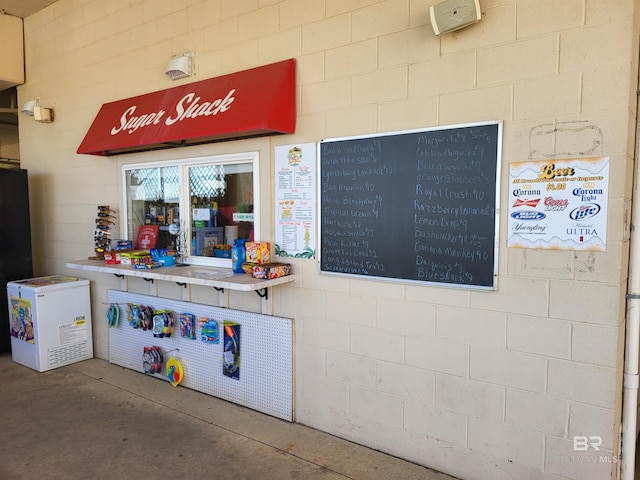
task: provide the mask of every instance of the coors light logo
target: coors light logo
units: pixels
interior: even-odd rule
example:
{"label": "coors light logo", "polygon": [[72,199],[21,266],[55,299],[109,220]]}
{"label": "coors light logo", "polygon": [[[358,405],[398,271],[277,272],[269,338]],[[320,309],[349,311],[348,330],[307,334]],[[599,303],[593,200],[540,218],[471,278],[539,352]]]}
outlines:
{"label": "coors light logo", "polygon": [[569,199],[558,199],[551,197],[545,197],[544,201],[543,203],[546,211],[564,211],[568,207],[569,203]]}

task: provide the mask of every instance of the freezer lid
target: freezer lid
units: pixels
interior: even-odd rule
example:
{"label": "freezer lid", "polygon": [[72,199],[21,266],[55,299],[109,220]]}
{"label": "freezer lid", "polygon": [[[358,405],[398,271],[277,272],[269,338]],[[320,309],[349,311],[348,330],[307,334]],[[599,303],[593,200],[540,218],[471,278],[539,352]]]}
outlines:
{"label": "freezer lid", "polygon": [[6,286],[10,286],[26,287],[36,289],[58,286],[78,286],[82,284],[88,284],[89,281],[75,277],[60,275],[52,275],[50,276],[40,277],[21,280],[10,282]]}

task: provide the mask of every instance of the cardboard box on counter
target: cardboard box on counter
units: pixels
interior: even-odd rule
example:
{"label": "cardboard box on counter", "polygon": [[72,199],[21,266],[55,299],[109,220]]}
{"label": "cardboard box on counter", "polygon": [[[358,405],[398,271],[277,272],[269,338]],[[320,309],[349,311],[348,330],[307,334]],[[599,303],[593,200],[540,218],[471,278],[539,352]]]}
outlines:
{"label": "cardboard box on counter", "polygon": [[255,265],[252,269],[252,275],[254,278],[271,279],[277,278],[291,274],[291,264],[287,263],[273,262],[275,263],[268,263]]}
{"label": "cardboard box on counter", "polygon": [[141,255],[150,255],[149,251],[145,250],[135,250],[116,250],[108,251],[104,252],[104,257],[105,263],[110,264],[115,264],[130,265],[132,264],[131,260],[132,256]]}
{"label": "cardboard box on counter", "polygon": [[270,247],[268,242],[248,242],[245,244],[246,256],[246,262],[251,263],[263,264],[271,262],[270,251]]}

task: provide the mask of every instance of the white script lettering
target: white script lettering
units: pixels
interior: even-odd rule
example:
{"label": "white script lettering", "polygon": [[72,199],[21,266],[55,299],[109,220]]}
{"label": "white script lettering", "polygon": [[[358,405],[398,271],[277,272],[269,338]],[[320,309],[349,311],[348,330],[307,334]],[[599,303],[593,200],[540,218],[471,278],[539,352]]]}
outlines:
{"label": "white script lettering", "polygon": [[[224,98],[219,98],[212,101],[204,101],[200,103],[201,97],[192,92],[182,97],[175,107],[175,115],[165,119],[164,123],[169,126],[186,119],[215,115],[229,110],[235,99],[233,95],[236,90],[232,88]],[[162,110],[135,116],[137,106],[133,105],[125,110],[121,115],[119,125],[114,127],[110,131],[111,135],[115,135],[121,132],[125,132],[132,134],[140,128],[152,125],[156,125],[161,122],[166,112]]]}

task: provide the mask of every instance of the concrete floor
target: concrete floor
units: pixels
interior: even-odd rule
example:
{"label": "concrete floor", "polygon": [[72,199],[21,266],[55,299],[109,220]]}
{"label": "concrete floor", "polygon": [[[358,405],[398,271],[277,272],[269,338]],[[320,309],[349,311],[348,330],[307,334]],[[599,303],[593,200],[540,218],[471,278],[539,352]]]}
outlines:
{"label": "concrete floor", "polygon": [[40,479],[110,479],[157,479],[276,480],[283,479],[318,480],[357,479],[450,480],[454,478],[297,424],[289,423],[182,387],[174,388],[166,382],[95,359],[41,373],[14,363],[10,354],[0,354],[0,480]]}

